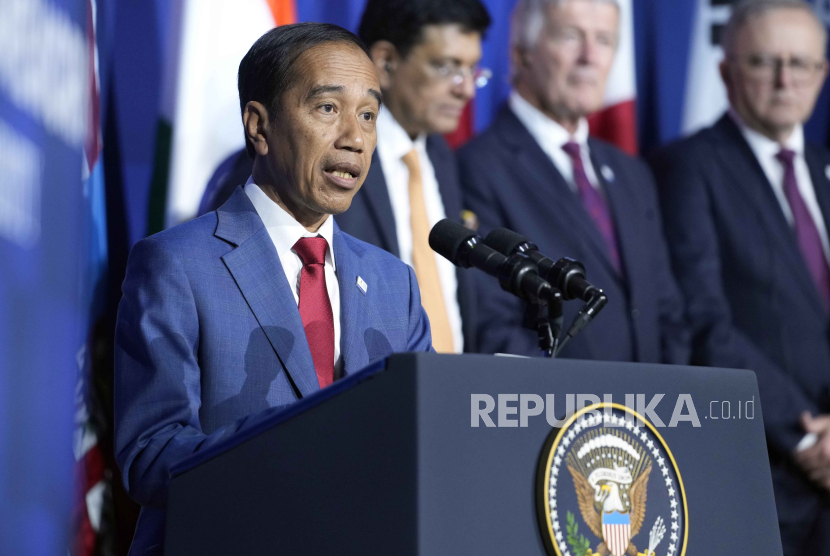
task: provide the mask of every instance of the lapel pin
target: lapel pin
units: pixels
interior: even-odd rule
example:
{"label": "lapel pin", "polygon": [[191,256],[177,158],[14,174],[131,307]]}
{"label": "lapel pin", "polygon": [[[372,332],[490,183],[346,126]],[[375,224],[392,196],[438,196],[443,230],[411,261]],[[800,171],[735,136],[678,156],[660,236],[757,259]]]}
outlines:
{"label": "lapel pin", "polygon": [[467,210],[462,210],[460,214],[463,225],[468,229],[472,231],[477,231],[479,226],[479,222],[477,216],[473,211]]}
{"label": "lapel pin", "polygon": [[825,175],[830,181],[830,165],[827,165],[825,168]]}
{"label": "lapel pin", "polygon": [[601,173],[605,180],[609,182],[613,182],[615,178],[614,171],[607,165],[602,165],[601,169]]}
{"label": "lapel pin", "polygon": [[366,295],[368,287],[367,283],[359,276],[358,275],[356,282],[357,287],[359,288],[364,295]]}

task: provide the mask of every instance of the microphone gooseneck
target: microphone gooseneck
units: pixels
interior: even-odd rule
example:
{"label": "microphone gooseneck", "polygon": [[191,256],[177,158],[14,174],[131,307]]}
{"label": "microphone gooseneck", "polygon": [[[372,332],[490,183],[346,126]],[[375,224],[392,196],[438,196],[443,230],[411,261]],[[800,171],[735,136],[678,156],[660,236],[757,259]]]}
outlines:
{"label": "microphone gooseneck", "polygon": [[578,334],[591,322],[607,303],[607,298],[601,289],[596,287],[586,280],[585,267],[578,261],[565,257],[555,261],[541,254],[531,241],[517,233],[505,228],[496,228],[489,233],[483,242],[504,255],[523,254],[537,266],[539,275],[546,279],[551,285],[561,291],[564,300],[581,299],[585,304],[575,318],[568,330],[566,336],[557,347],[556,354],[574,337]]}
{"label": "microphone gooseneck", "polygon": [[478,235],[458,223],[445,218],[432,228],[429,237],[430,247],[437,253],[456,265],[464,268],[475,267],[498,279],[501,288],[527,301],[529,310],[534,313],[527,326],[538,331],[541,349],[549,356],[554,356],[558,346],[558,338],[561,332],[562,312],[562,294],[546,280],[539,276],[538,267],[526,254],[518,252],[505,255],[486,245]]}

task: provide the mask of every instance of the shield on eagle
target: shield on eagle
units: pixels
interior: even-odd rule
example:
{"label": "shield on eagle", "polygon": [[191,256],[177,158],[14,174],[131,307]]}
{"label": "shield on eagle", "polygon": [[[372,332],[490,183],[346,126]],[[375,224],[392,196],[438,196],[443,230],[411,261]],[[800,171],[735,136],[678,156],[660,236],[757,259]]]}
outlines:
{"label": "shield on eagle", "polygon": [[628,548],[630,537],[630,513],[615,512],[602,514],[602,524],[603,538],[609,550],[613,556],[623,556]]}

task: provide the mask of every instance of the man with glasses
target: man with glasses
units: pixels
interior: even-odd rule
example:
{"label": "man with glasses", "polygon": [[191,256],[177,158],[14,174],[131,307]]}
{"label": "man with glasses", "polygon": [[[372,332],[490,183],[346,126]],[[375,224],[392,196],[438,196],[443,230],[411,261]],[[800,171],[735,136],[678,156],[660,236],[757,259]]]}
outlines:
{"label": "man with glasses", "polygon": [[[369,48],[381,85],[384,103],[377,122],[378,143],[366,181],[346,212],[337,216],[336,221],[344,232],[382,248],[414,267],[421,290],[423,303],[431,323],[434,348],[440,352],[475,351],[475,293],[470,275],[433,253],[428,244],[428,232],[436,222],[446,217],[474,225],[474,216],[463,209],[454,155],[441,135],[455,131],[466,105],[491,76],[490,70],[477,67],[481,56],[481,41],[491,19],[479,0],[368,0],[358,34]],[[208,186],[200,208],[200,214],[219,208],[251,173],[250,160],[243,151],[228,158],[216,171]]]}
{"label": "man with glasses", "polygon": [[830,221],[830,154],[822,148],[805,143],[802,125],[810,116],[827,73],[827,30],[807,3],[796,0],[757,0],[737,5],[722,37],[725,56],[720,68],[730,101],[730,109],[715,125],[660,151],[652,162],[658,180],[674,268],[687,302],[687,316],[693,328],[694,363],[755,370],[760,390],[784,554],[830,554],[830,317],[830,280],[828,232]]}
{"label": "man with glasses", "polygon": [[[587,114],[602,108],[606,82],[616,53],[620,12],[615,0],[520,0],[513,13],[512,38],[513,91],[490,129],[461,149],[459,158],[466,205],[478,215],[482,234],[497,226],[515,230],[535,242],[542,253],[555,259],[568,255],[585,263],[590,281],[605,291],[609,300],[601,315],[562,350],[561,357],[598,360],[686,363],[688,354],[680,295],[670,271],[652,176],[646,165],[606,143],[588,137]],[[539,355],[537,335],[523,328],[520,303],[491,283],[481,283],[479,341],[486,350],[526,355]],[[570,322],[581,306],[576,302],[565,305],[565,321]]]}
{"label": "man with glasses", "polygon": [[348,211],[336,218],[343,231],[395,254],[414,268],[421,290],[422,302],[430,320],[434,347],[439,352],[474,351],[474,310],[476,301],[470,276],[435,254],[428,245],[429,230],[444,217],[462,221],[462,202],[454,155],[441,135],[455,130],[466,105],[474,97],[476,87],[486,83],[489,72],[478,68],[481,52],[481,39],[490,23],[489,15],[479,0],[368,0],[358,33],[369,48],[379,79],[385,105],[377,121],[378,144],[367,180]]}

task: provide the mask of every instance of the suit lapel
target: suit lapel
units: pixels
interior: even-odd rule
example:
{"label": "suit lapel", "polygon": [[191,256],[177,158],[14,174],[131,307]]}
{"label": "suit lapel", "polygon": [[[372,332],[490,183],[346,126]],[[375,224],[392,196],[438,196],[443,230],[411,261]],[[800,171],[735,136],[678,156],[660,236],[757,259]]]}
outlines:
{"label": "suit lapel", "polygon": [[802,291],[813,300],[817,310],[821,311],[821,305],[815,285],[808,271],[795,235],[784,214],[766,175],[752,150],[736,125],[729,116],[725,115],[713,128],[719,141],[715,151],[720,158],[721,164],[728,172],[732,183],[741,190],[741,198],[749,201],[760,214],[762,225],[768,229],[767,235],[776,246],[779,254],[787,259],[787,267],[792,270],[792,274]]}
{"label": "suit lapel", "polygon": [[373,155],[370,170],[358,195],[361,195],[372,217],[376,222],[384,245],[379,246],[396,256],[400,256],[395,220],[387,185],[377,151]]}
{"label": "suit lapel", "polygon": [[[359,264],[363,251],[353,242],[348,242],[335,222],[333,239],[341,306],[341,355],[343,359],[343,370],[346,375],[352,374],[366,367],[369,363],[369,357],[364,336],[365,331],[369,328],[380,328],[380,320],[368,300],[368,295],[358,288]],[[369,289],[374,285],[369,277]]]}
{"label": "suit lapel", "polygon": [[552,220],[553,226],[558,222],[572,232],[579,229],[579,237],[588,238],[585,242],[606,265],[611,275],[617,275],[610,260],[607,248],[600,232],[579,198],[566,182],[554,164],[509,108],[504,106],[499,115],[500,124],[505,130],[503,137],[512,146],[516,156],[516,170],[524,177],[518,181],[530,194],[537,199],[540,206],[547,206],[549,214],[555,214],[557,218]]}
{"label": "suit lapel", "polygon": [[446,146],[442,150],[440,142],[441,138],[429,136],[426,143],[426,150],[434,171],[446,217],[455,221],[460,221],[462,208],[460,188],[455,167],[451,158],[452,154]]}
{"label": "suit lapel", "polygon": [[808,166],[816,197],[823,217],[825,221],[825,227],[830,221],[830,165],[827,160],[820,156],[810,144],[805,146],[805,159]]}
{"label": "suit lapel", "polygon": [[215,235],[237,247],[221,258],[231,274],[271,344],[290,379],[302,397],[319,390],[319,384],[297,305],[269,234],[241,186],[218,211],[218,223]]}
{"label": "suit lapel", "polygon": [[[639,251],[633,248],[641,241],[637,230],[640,224],[639,219],[631,216],[639,214],[634,192],[629,191],[621,169],[611,167],[603,153],[601,144],[589,139],[589,144],[591,159],[595,174],[605,195],[617,238],[617,242],[624,273],[630,279],[626,281],[629,285],[636,279],[637,269],[649,267],[645,262],[637,260]],[[606,248],[604,254],[603,261],[607,263],[610,274],[622,280],[622,278],[612,265]],[[607,180],[605,173],[610,169],[613,182]]]}

